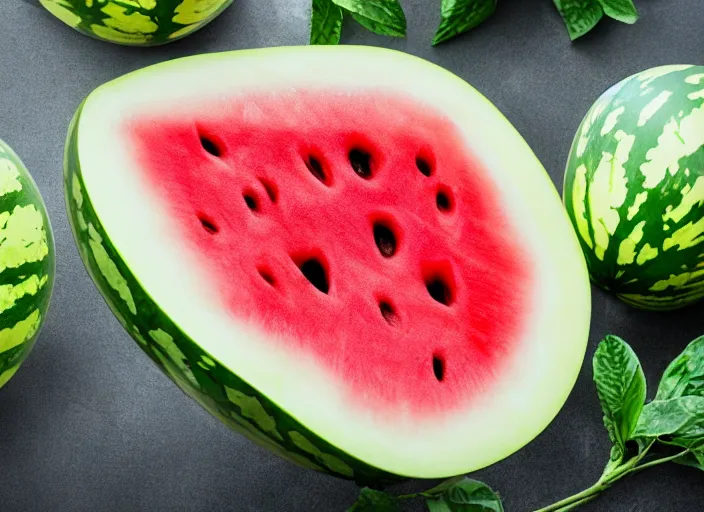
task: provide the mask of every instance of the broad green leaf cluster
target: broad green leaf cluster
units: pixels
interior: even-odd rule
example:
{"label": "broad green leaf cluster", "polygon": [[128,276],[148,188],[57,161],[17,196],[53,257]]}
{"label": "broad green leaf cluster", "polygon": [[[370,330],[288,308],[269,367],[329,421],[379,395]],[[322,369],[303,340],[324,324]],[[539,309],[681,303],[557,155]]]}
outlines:
{"label": "broad green leaf cluster", "polygon": [[500,498],[490,487],[479,481],[464,477],[456,477],[447,480],[435,487],[423,492],[395,497],[387,493],[366,488],[362,489],[358,501],[346,512],[395,512],[400,511],[400,502],[412,499],[424,499],[429,512],[505,512]]}
{"label": "broad green leaf cluster", "polygon": [[344,15],[348,14],[358,23],[368,30],[381,35],[403,37],[406,33],[406,18],[402,7],[398,0],[313,0],[312,5],[310,42],[317,45],[338,44],[340,40]]}
{"label": "broad green leaf cluster", "polygon": [[[406,36],[406,21],[403,9],[398,0],[312,0],[310,43],[315,45],[339,44],[344,14],[348,14],[366,29],[381,35],[400,37]],[[591,31],[604,16],[631,25],[639,19],[633,0],[552,0],[565,23],[570,39],[574,40]],[[496,11],[498,0],[440,0],[440,22],[432,41],[433,46],[439,44],[466,32],[480,25]]]}
{"label": "broad green leaf cluster", "polygon": [[638,18],[638,14],[632,0],[553,0],[565,23],[569,36],[573,40],[583,36],[593,29],[604,16],[606,16],[626,24],[634,24]]}

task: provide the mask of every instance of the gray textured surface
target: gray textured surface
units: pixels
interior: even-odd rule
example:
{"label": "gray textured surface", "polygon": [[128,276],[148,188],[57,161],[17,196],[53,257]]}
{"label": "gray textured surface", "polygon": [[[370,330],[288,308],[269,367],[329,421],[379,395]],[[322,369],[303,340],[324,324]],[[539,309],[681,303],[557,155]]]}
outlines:
{"label": "gray textured surface", "polygon": [[[239,0],[213,24],[190,38],[159,49],[130,49],[93,41],[67,28],[29,1],[1,0],[0,11],[0,135],[21,155],[44,195],[54,226],[58,255],[58,273],[51,313],[38,345],[19,373],[0,393],[0,511],[5,512],[200,511],[341,512],[355,500],[356,490],[353,484],[305,471],[282,461],[227,430],[198,407],[156,370],[113,318],[85,272],[71,238],[64,209],[61,185],[62,148],[67,125],[76,106],[94,87],[121,74],[155,62],[200,52],[306,43],[308,0]],[[704,63],[704,5],[700,0],[640,0],[641,22],[631,27],[606,21],[577,44],[571,45],[550,0],[503,0],[496,15],[476,32],[433,50],[428,43],[438,18],[437,0],[405,0],[410,35],[406,41],[373,36],[348,22],[343,42],[394,47],[427,58],[462,76],[489,97],[524,135],[559,186],[571,137],[592,101],[610,84],[640,69],[667,63]],[[589,359],[566,407],[548,430],[520,453],[476,475],[504,494],[508,512],[531,511],[586,487],[598,477],[609,448],[591,378]],[[629,340],[644,362],[646,375],[653,384],[671,358],[701,331],[702,306],[672,314],[655,315],[635,312],[596,291],[589,358],[601,336],[611,331]],[[621,483],[583,511],[700,511],[704,502],[704,474],[688,468],[672,466],[653,469]],[[412,481],[398,488],[404,492],[421,487]]]}

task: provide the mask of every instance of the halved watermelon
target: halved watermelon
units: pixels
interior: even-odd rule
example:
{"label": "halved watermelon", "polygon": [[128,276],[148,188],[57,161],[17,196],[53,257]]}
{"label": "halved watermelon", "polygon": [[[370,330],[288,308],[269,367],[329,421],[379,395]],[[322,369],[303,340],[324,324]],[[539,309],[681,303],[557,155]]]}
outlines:
{"label": "halved watermelon", "polygon": [[196,56],[151,66],[102,86],[84,100],[71,125],[65,164],[67,203],[76,239],[86,266],[115,314],[144,350],[187,392],[221,420],[267,448],[298,464],[362,482],[408,477],[430,478],[461,474],[498,461],[531,441],[557,414],[571,390],[584,357],[590,316],[590,290],[584,259],[557,192],[535,155],[506,119],[479,93],[455,76],[423,60],[389,50],[346,46],[263,49]]}
{"label": "halved watermelon", "polygon": [[13,377],[32,350],[44,323],[52,294],[55,269],[54,243],[52,230],[41,195],[32,177],[16,153],[0,139],[0,389]]}

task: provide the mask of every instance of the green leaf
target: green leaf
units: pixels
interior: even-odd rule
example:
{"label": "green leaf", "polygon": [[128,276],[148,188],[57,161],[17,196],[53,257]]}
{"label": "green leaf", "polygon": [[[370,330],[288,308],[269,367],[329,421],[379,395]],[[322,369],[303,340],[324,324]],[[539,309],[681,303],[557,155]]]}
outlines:
{"label": "green leaf", "polygon": [[429,512],[452,512],[452,510],[448,504],[444,500],[440,499],[430,499],[426,501]]}
{"label": "green leaf", "polygon": [[625,453],[625,442],[630,439],[642,410],[646,397],[646,380],[637,356],[628,344],[620,338],[616,336],[609,335],[604,338],[597,348],[593,360],[594,379],[598,395],[604,415],[603,420],[612,442],[617,451],[612,450],[610,464],[618,464]]}
{"label": "green leaf", "polygon": [[436,45],[474,28],[483,22],[494,13],[497,4],[497,0],[442,0],[441,9],[441,22],[435,34],[432,45]]}
{"label": "green leaf", "polygon": [[659,385],[655,400],[665,400],[682,396],[704,396],[704,335],[692,341],[678,357],[672,361],[665,371]]}
{"label": "green leaf", "polygon": [[445,493],[449,488],[460,482],[466,478],[463,476],[458,476],[447,479],[436,486],[421,493],[426,496],[431,495],[433,496]]}
{"label": "green leaf", "polygon": [[425,500],[430,512],[505,512],[500,499],[494,491],[484,483],[468,478],[464,478],[463,480],[449,487],[441,497],[434,499]]}
{"label": "green leaf", "polygon": [[696,468],[704,471],[704,450],[695,450],[687,454],[674,460],[674,462],[679,464]]}
{"label": "green leaf", "polygon": [[360,495],[357,501],[347,512],[398,512],[400,509],[398,501],[392,496],[384,492],[371,489],[365,487],[360,491]]}
{"label": "green leaf", "polygon": [[605,14],[613,19],[624,23],[631,24],[635,23],[638,19],[638,14],[633,2],[633,0],[599,0]]}
{"label": "green leaf", "polygon": [[584,35],[594,28],[604,15],[604,12],[599,0],[554,0],[554,3],[563,19],[567,28],[569,35],[572,41]]}
{"label": "green leaf", "polygon": [[341,36],[343,17],[343,12],[341,8],[333,3],[332,0],[312,0],[312,7],[311,22],[310,45],[334,45],[339,44]]}
{"label": "green leaf", "polygon": [[357,22],[365,28],[375,33],[388,36],[403,37],[406,35],[406,18],[402,7],[398,0],[331,0],[338,6],[348,11]]}
{"label": "green leaf", "polygon": [[657,438],[661,436],[671,436],[675,439],[673,443],[682,446],[687,446],[700,441],[704,438],[704,397],[694,396],[683,396],[666,400],[655,400],[644,407],[633,435],[634,438]]}

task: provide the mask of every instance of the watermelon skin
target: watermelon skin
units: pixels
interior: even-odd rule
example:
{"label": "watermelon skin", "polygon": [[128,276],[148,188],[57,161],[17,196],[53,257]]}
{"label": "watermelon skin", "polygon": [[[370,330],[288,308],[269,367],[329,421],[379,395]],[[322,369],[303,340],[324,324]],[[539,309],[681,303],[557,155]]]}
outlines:
{"label": "watermelon skin", "polygon": [[222,365],[185,334],[154,302],[136,280],[115,249],[97,217],[84,187],[77,155],[77,126],[81,111],[80,107],[72,121],[66,146],[64,165],[64,184],[66,205],[73,234],[86,268],[114,314],[126,330],[162,372],[177,384],[179,388],[227,426],[273,453],[304,468],[326,473],[364,485],[391,483],[403,480],[404,476],[390,473],[371,466],[341,451],[313,433],[279,408],[258,391]]}
{"label": "watermelon skin", "polygon": [[683,65],[656,67],[631,76],[610,88],[596,101],[583,120],[575,137],[568,160],[564,183],[563,200],[585,255],[592,281],[632,306],[649,310],[673,310],[689,305],[704,297],[704,67]]}
{"label": "watermelon skin", "polygon": [[32,178],[19,158],[8,145],[0,140],[0,389],[4,386],[17,371],[33,349],[46,317],[53,288],[55,269],[54,244],[52,230],[41,195]]}
{"label": "watermelon skin", "polygon": [[80,32],[93,38],[113,43],[130,46],[153,46],[162,45],[185,37],[205,26],[230,6],[233,0],[39,0],[43,6],[62,21]]}

